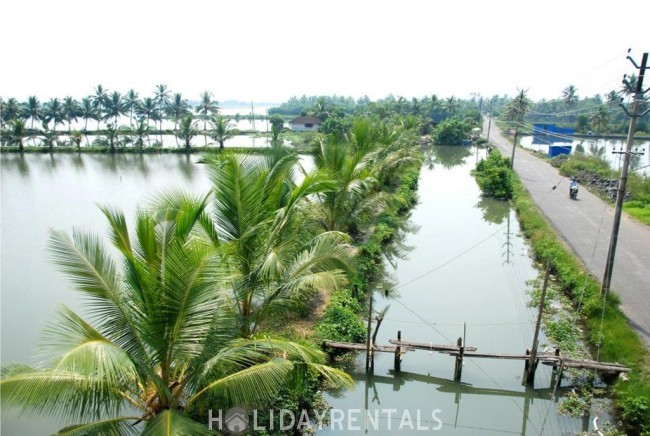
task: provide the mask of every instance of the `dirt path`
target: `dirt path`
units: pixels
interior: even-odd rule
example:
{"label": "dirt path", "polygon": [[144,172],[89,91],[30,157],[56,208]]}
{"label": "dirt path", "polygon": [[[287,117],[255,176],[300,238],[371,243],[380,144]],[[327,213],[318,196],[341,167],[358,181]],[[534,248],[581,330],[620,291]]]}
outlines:
{"label": "dirt path", "polygon": [[[601,281],[603,277],[613,220],[614,208],[584,188],[580,189],[578,201],[570,200],[568,194],[569,180],[559,174],[558,170],[546,162],[534,156],[521,148],[517,148],[514,163],[514,168],[534,201],[555,229],[587,267],[592,275]],[[621,308],[628,318],[632,326],[650,348],[650,228],[623,216],[621,223],[615,260],[611,288],[621,298]],[[504,155],[510,157],[512,149],[511,144],[492,123],[490,134],[490,142],[499,148]],[[487,133],[487,124],[483,134]]]}

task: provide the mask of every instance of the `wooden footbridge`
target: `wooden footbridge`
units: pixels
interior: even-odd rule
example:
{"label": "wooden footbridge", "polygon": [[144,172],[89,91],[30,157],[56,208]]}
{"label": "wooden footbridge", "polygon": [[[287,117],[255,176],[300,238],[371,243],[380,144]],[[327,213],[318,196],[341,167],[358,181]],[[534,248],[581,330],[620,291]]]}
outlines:
{"label": "wooden footbridge", "polygon": [[386,309],[375,318],[377,322],[374,331],[371,337],[372,305],[372,295],[370,300],[366,343],[356,343],[324,341],[322,345],[325,349],[334,350],[366,351],[366,371],[372,372],[374,368],[374,354],[378,352],[394,353],[394,371],[399,373],[404,353],[416,350],[422,350],[455,356],[454,369],[454,380],[461,380],[464,358],[498,359],[505,360],[524,360],[524,382],[528,384],[534,384],[534,376],[539,363],[552,366],[557,376],[557,385],[561,383],[563,370],[568,368],[585,369],[599,371],[605,379],[631,371],[626,366],[616,363],[568,358],[562,355],[558,347],[551,353],[538,351],[538,342],[546,293],[550,271],[550,263],[547,263],[546,272],[543,283],[533,341],[531,348],[520,354],[478,352],[476,347],[464,345],[466,328],[464,328],[463,337],[458,338],[456,345],[446,345],[406,341],[402,340],[401,331],[397,331],[397,339],[392,339],[388,341],[391,345],[376,345],[376,338],[385,313]]}
{"label": "wooden footbridge", "polygon": [[567,358],[561,354],[560,349],[555,349],[553,353],[545,352],[532,353],[528,350],[519,354],[479,352],[476,346],[464,346],[462,338],[458,338],[457,345],[447,345],[406,341],[401,339],[401,332],[397,332],[397,339],[392,339],[388,341],[391,345],[384,345],[328,341],[322,343],[324,348],[331,351],[335,350],[364,351],[368,352],[369,370],[374,371],[374,354],[380,352],[394,354],[394,372],[400,372],[403,358],[406,353],[417,350],[422,350],[441,353],[455,357],[454,366],[454,380],[461,380],[463,360],[467,358],[514,360],[520,360],[524,362],[525,379],[526,383],[533,383],[536,369],[539,363],[553,367],[558,372],[557,383],[561,382],[563,371],[568,368],[585,369],[599,371],[605,378],[629,372],[629,368],[621,364],[588,360]]}

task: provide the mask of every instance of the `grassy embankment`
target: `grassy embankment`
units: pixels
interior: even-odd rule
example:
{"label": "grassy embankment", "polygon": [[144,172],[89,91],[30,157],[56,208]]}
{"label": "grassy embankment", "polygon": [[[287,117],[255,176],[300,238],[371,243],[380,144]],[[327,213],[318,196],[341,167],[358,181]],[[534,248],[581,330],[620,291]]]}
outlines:
{"label": "grassy embankment", "polygon": [[[535,258],[542,263],[549,261],[551,270],[561,291],[568,296],[578,317],[586,328],[585,335],[593,355],[601,361],[619,362],[632,368],[628,381],[618,380],[614,386],[614,395],[615,405],[625,429],[632,434],[638,434],[650,431],[650,373],[648,353],[641,340],[631,327],[628,320],[619,308],[620,301],[615,294],[609,293],[603,298],[600,294],[600,283],[586,273],[586,269],[555,233],[553,228],[538,209],[514,172],[505,179],[500,172],[492,171],[511,185],[512,200],[518,215],[523,233],[530,243]],[[503,159],[507,165],[500,165],[502,159],[494,157],[490,161],[507,168],[508,159]],[[493,188],[491,184],[485,184],[483,179],[477,178],[478,184]]]}

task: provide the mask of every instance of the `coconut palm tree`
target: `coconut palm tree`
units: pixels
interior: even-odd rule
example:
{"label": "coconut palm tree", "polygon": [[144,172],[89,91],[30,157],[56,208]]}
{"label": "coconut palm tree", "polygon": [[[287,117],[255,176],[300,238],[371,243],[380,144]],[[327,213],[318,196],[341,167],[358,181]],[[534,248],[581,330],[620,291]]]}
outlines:
{"label": "coconut palm tree", "polygon": [[608,109],[606,105],[601,105],[596,112],[591,115],[589,119],[592,125],[597,132],[602,132],[606,127],[609,121],[609,114]]}
{"label": "coconut palm tree", "polygon": [[212,116],[210,121],[213,127],[213,129],[210,136],[218,142],[221,149],[225,148],[223,147],[226,140],[231,138],[234,136],[230,124],[231,118],[226,116],[216,114]]}
{"label": "coconut palm tree", "polygon": [[354,122],[350,139],[342,139],[334,135],[320,141],[314,160],[317,168],[330,176],[335,182],[335,188],[318,194],[319,206],[316,215],[319,223],[324,230],[356,233],[360,220],[368,216],[364,213],[374,209],[370,204],[375,204],[376,196],[372,195],[377,182],[373,172],[376,155],[376,143],[374,134],[365,120]]}
{"label": "coconut palm tree", "polygon": [[41,104],[36,96],[30,96],[27,101],[24,105],[23,110],[23,115],[25,119],[30,118],[31,122],[30,130],[34,130],[34,121],[40,121],[43,116]]}
{"label": "coconut palm tree", "polygon": [[90,97],[84,97],[81,101],[79,108],[79,115],[85,122],[83,131],[87,133],[87,128],[88,120],[97,120],[98,118],[97,110],[93,102]]}
{"label": "coconut palm tree", "polygon": [[71,142],[76,146],[78,151],[80,151],[80,146],[82,139],[82,132],[79,131],[75,129],[76,130],[72,130],[70,137],[71,138]]}
{"label": "coconut palm tree", "polygon": [[[162,125],[163,115],[166,107],[169,103],[171,93],[166,86],[168,85],[160,84],[156,86],[154,93],[154,101],[156,102],[158,109],[157,113],[160,121],[160,127],[159,129],[162,133]],[[162,137],[161,140],[162,143]]]}
{"label": "coconut palm tree", "polygon": [[[199,423],[191,417],[206,416],[209,408],[223,410],[236,405],[247,407],[270,405],[282,387],[306,372],[314,373],[337,385],[352,385],[351,379],[341,372],[325,365],[323,353],[311,347],[263,336],[252,339],[238,339],[217,283],[221,264],[215,256],[213,247],[192,236],[191,230],[203,214],[207,199],[185,197],[175,201],[180,209],[155,212],[140,209],[137,214],[134,240],[129,233],[124,215],[116,210],[102,208],[109,223],[112,252],[95,236],[74,230],[71,236],[59,230],[51,234],[49,247],[55,262],[86,300],[92,317],[87,321],[67,307],[60,308],[56,322],[46,331],[45,364],[36,367],[14,363],[3,367],[0,392],[3,408],[61,417],[70,423],[60,434],[141,434],[195,435],[210,434],[203,419]],[[120,255],[120,263],[113,260],[113,250]]]}
{"label": "coconut palm tree", "polygon": [[57,130],[56,129],[57,124],[63,124],[64,117],[63,108],[62,104],[58,98],[51,98],[44,106],[44,116],[43,118],[45,123],[48,124],[52,121],[54,121],[53,130]]}
{"label": "coconut palm tree", "polygon": [[443,110],[447,113],[449,117],[453,117],[454,116],[458,113],[459,109],[459,103],[457,99],[453,96],[451,96],[444,100],[444,102],[442,106]]}
{"label": "coconut palm tree", "polygon": [[568,85],[562,92],[562,99],[565,105],[567,110],[566,115],[568,121],[569,115],[569,110],[573,108],[577,105],[579,98],[577,94],[577,88],[573,85]]}
{"label": "coconut palm tree", "polygon": [[120,93],[115,91],[106,98],[105,103],[105,111],[104,115],[107,120],[113,117],[113,122],[115,127],[117,128],[120,116],[124,115],[126,112],[126,106],[124,101]]}
{"label": "coconut palm tree", "polygon": [[191,150],[191,140],[198,134],[198,130],[196,128],[194,124],[193,116],[190,114],[188,114],[182,118],[180,123],[180,127],[176,135],[180,140],[184,141],[186,150],[189,151]]}
{"label": "coconut palm tree", "polygon": [[91,98],[93,102],[94,106],[96,110],[97,119],[97,131],[100,127],[100,120],[104,118],[104,110],[107,98],[108,98],[108,92],[100,83],[94,88],[95,94]]}
{"label": "coconut palm tree", "polygon": [[218,102],[212,99],[213,95],[208,91],[204,91],[200,96],[200,101],[196,108],[197,113],[202,116],[203,122],[203,130],[206,131],[207,129],[207,123],[210,116],[214,114],[218,114],[219,112]]}
{"label": "coconut palm tree", "polygon": [[71,122],[78,120],[79,109],[79,105],[77,101],[69,96],[64,98],[62,106],[62,111],[64,120],[68,123],[68,132],[72,131],[71,130]]}
{"label": "coconut palm tree", "polygon": [[129,126],[133,129],[133,117],[134,113],[140,104],[140,100],[137,92],[132,89],[130,89],[124,97],[124,108],[129,111]]}
{"label": "coconut palm tree", "polygon": [[24,119],[16,118],[11,120],[9,124],[9,130],[8,141],[9,145],[18,145],[20,152],[24,152],[24,145],[23,143],[24,139],[27,135],[27,131]]}
{"label": "coconut palm tree", "polygon": [[230,305],[238,323],[240,335],[246,338],[257,333],[268,322],[294,312],[317,290],[331,291],[345,284],[352,265],[352,248],[347,235],[337,232],[326,232],[314,235],[304,224],[303,204],[310,196],[334,186],[318,173],[308,173],[299,185],[294,184],[292,175],[299,159],[293,154],[286,154],[280,149],[277,156],[239,156],[228,154],[208,158],[208,168],[213,184],[214,198],[210,223],[202,223],[202,228],[213,244],[220,248],[222,263],[231,269],[227,275]]}
{"label": "coconut palm tree", "polygon": [[10,98],[5,102],[0,99],[0,126],[2,126],[9,123],[15,119],[19,118],[21,110],[20,105],[15,98]]}
{"label": "coconut palm tree", "polygon": [[178,126],[179,120],[186,115],[189,111],[189,106],[186,100],[183,99],[181,93],[176,93],[173,97],[166,109],[167,114],[173,118],[175,123],[174,126],[174,130],[177,130]]}
{"label": "coconut palm tree", "polygon": [[149,124],[145,121],[144,117],[139,118],[133,129],[133,133],[135,137],[135,142],[134,140],[135,145],[139,147],[142,151],[144,144],[144,139],[149,137],[148,133],[149,131]]}
{"label": "coconut palm tree", "polygon": [[155,118],[156,108],[156,104],[153,98],[147,96],[143,101],[141,105],[137,108],[137,112],[138,116],[146,118],[147,125],[149,125],[150,119]]}

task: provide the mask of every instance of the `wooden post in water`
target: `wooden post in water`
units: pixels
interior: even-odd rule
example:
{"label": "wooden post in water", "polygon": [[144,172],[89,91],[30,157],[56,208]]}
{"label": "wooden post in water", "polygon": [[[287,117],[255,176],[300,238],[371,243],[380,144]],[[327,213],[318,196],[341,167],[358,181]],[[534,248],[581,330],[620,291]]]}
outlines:
{"label": "wooden post in water", "polygon": [[[394,360],[394,371],[397,373],[401,371],[401,346],[397,345],[395,349]],[[397,331],[397,340],[401,342],[401,331]]]}
{"label": "wooden post in water", "polygon": [[534,384],[534,379],[536,368],[538,363],[537,356],[538,338],[541,325],[544,306],[549,276],[550,276],[550,261],[547,261],[545,274],[541,293],[538,313],[532,347],[530,350],[530,356],[527,369],[526,380],[527,383]]}
{"label": "wooden post in water", "polygon": [[463,361],[464,349],[463,342],[463,338],[459,337],[457,341],[457,345],[459,348],[459,353],[456,357],[455,361],[454,380],[457,381],[461,380]]}
{"label": "wooden post in water", "polygon": [[371,369],[371,359],[374,359],[374,353],[372,353],[371,344],[371,329],[373,309],[373,291],[371,291],[369,297],[369,309],[367,325],[367,334],[366,353],[367,351],[366,358],[366,362],[365,367],[367,373]]}

